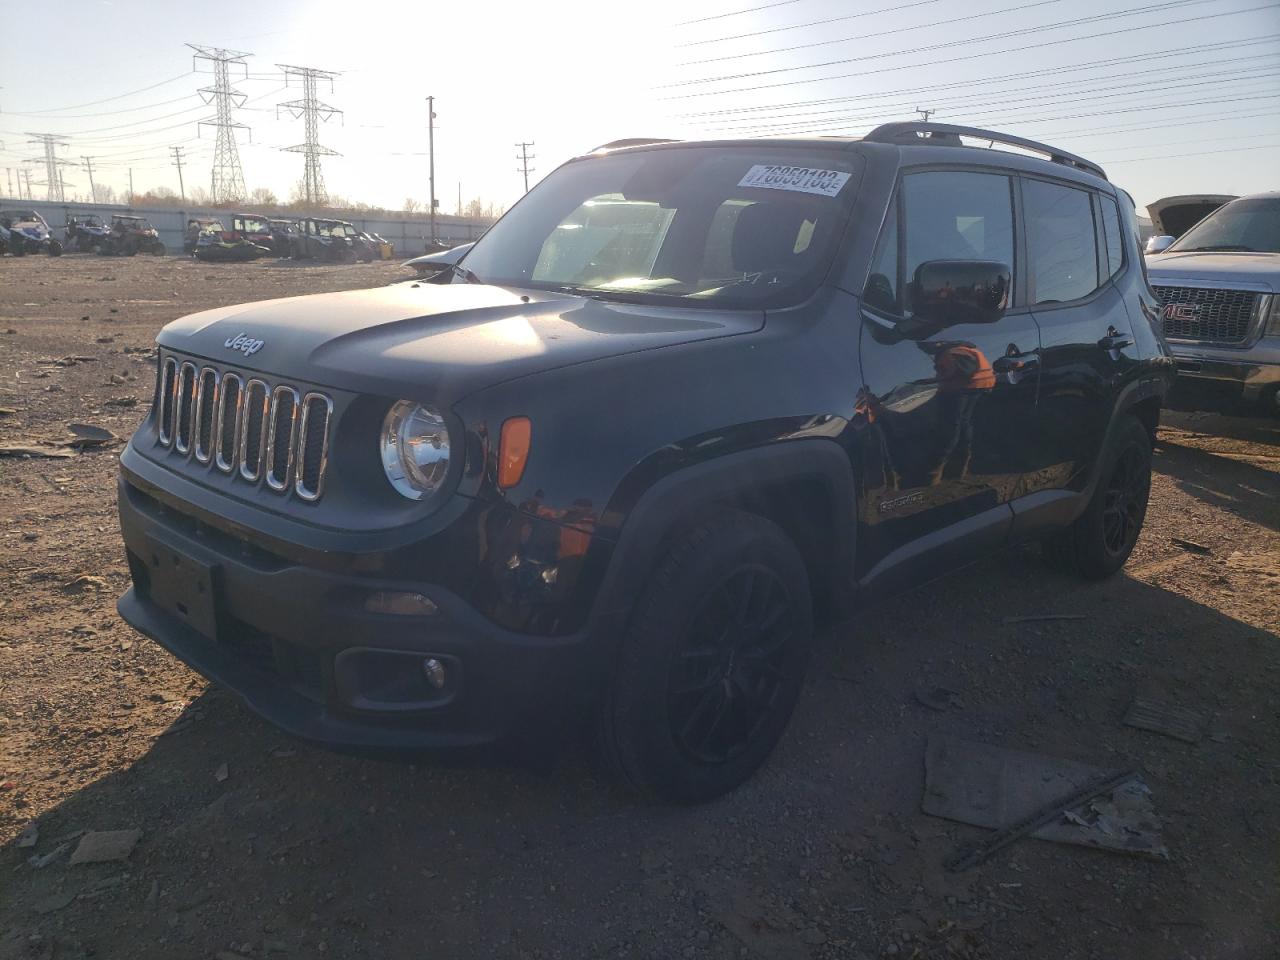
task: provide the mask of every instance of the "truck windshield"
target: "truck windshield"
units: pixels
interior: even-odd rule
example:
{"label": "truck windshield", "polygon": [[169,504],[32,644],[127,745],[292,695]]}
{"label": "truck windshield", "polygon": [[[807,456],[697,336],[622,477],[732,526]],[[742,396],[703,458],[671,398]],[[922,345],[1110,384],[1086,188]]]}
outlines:
{"label": "truck windshield", "polygon": [[1219,208],[1190,230],[1169,247],[1167,252],[1224,251],[1280,253],[1280,197],[1260,197],[1235,200]]}
{"label": "truck windshield", "polygon": [[568,292],[623,301],[702,303],[718,306],[773,306],[802,299],[822,280],[830,266],[855,190],[858,158],[843,151],[789,148],[763,143],[757,146],[660,148],[573,161],[555,171],[485,234],[464,259],[469,273],[484,283]]}

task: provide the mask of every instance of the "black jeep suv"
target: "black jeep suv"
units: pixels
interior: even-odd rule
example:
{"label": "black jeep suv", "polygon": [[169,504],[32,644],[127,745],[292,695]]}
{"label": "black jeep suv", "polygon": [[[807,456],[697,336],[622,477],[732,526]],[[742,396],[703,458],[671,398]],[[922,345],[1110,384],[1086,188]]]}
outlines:
{"label": "black jeep suv", "polygon": [[[925,580],[1004,544],[1038,539],[1053,563],[1092,578],[1113,574],[1127,559],[1144,520],[1157,415],[1173,369],[1139,251],[1133,203],[1094,164],[1051,147],[984,130],[916,123],[882,126],[864,139],[611,144],[559,167],[438,280],[216,309],[174,321],[162,331],[154,409],[121,457],[119,504],[133,587],[118,603],[122,617],[289,732],[339,748],[401,751],[478,745],[544,731],[553,720],[591,718],[604,754],[628,781],[672,800],[707,800],[748,778],[780,739],[802,686],[817,617]],[[1022,150],[967,147],[970,135]]]}

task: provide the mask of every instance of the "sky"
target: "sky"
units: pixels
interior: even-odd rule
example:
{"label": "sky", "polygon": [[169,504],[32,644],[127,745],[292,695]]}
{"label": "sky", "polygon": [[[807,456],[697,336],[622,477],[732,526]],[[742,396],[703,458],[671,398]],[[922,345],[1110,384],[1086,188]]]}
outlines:
{"label": "sky", "polygon": [[808,134],[859,136],[883,121],[912,119],[927,109],[934,121],[981,126],[1047,142],[1098,162],[1139,204],[1181,193],[1247,193],[1280,188],[1280,0],[717,0],[613,4],[599,0],[471,0],[467,3],[220,0],[198,4],[153,0],[0,0],[0,31],[7,54],[0,63],[0,193],[7,192],[6,169],[31,168],[33,181],[44,177],[28,132],[64,136],[68,193],[87,199],[90,186],[82,157],[93,157],[94,179],[124,195],[132,167],[135,191],[179,186],[169,147],[183,148],[185,185],[209,186],[215,132],[196,123],[213,115],[196,91],[212,82],[207,63],[193,63],[188,42],[243,50],[248,70],[232,67],[233,85],[246,95],[237,140],[247,188],[266,187],[284,199],[302,175],[303,157],[279,149],[303,142],[303,123],[276,105],[302,96],[296,79],[287,87],[279,63],[336,71],[319,98],[340,111],[320,126],[320,142],[340,154],[322,160],[329,193],[394,209],[428,197],[426,96],[436,97],[436,196],[444,213],[473,198],[508,207],[523,193],[516,143],[532,141],[532,183],[571,157],[624,137],[709,138]]}

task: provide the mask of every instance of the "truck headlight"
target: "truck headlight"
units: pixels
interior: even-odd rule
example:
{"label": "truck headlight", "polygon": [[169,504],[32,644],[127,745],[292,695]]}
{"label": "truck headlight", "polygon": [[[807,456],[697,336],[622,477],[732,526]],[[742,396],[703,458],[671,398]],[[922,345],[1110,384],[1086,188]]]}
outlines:
{"label": "truck headlight", "polygon": [[450,459],[450,445],[447,425],[441,415],[432,408],[409,401],[399,401],[393,405],[384,419],[380,444],[381,460],[388,480],[398,493],[411,500],[421,500],[440,490],[448,474]]}

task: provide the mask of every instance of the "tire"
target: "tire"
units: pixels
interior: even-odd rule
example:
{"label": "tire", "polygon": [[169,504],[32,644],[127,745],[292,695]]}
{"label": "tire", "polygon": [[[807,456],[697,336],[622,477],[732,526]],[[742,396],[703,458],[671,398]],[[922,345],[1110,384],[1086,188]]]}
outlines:
{"label": "tire", "polygon": [[751,514],[726,512],[684,533],[660,561],[636,604],[616,662],[617,671],[600,705],[598,739],[604,758],[621,780],[639,790],[676,803],[699,803],[718,797],[743,783],[764,763],[783,734],[801,690],[812,646],[813,622],[810,589],[803,558],[788,536],[772,522]]}
{"label": "tire", "polygon": [[165,256],[167,252],[166,248],[162,242],[156,242],[151,246],[150,253],[156,256]]}
{"label": "tire", "polygon": [[58,257],[62,255],[64,251],[63,244],[56,240],[50,240],[47,250],[48,255],[52,257]]}
{"label": "tire", "polygon": [[25,256],[26,252],[24,241],[20,241],[15,244],[11,244],[9,253],[14,257],[20,257]]}
{"label": "tire", "polygon": [[1105,579],[1122,568],[1136,543],[1144,521],[1150,492],[1152,451],[1150,437],[1145,427],[1132,415],[1124,415],[1104,453],[1097,487],[1086,511],[1067,528],[1045,539],[1042,544],[1045,557],[1053,567],[1089,579]]}

